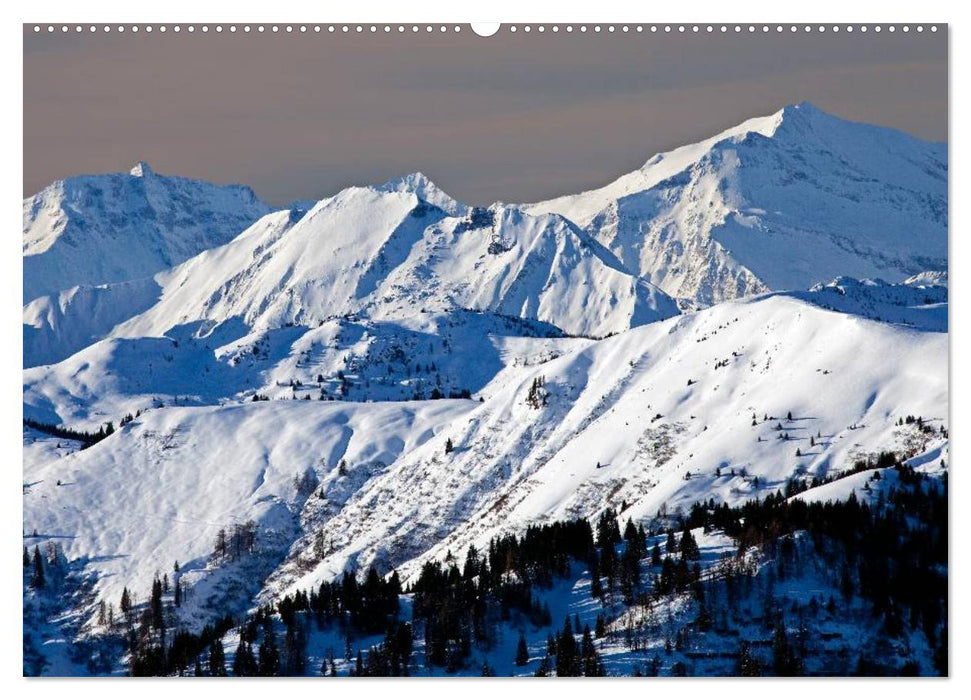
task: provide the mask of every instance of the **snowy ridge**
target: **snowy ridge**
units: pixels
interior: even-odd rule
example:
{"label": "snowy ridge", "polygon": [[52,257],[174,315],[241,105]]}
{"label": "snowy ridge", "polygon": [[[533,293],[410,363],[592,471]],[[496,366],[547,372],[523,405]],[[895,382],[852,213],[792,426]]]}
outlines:
{"label": "snowy ridge", "polygon": [[699,144],[654,157],[643,168],[600,190],[526,206],[530,212],[555,211],[573,219],[619,256],[626,265],[690,307],[771,290],[803,289],[836,276],[882,277],[895,282],[926,269],[945,269],[947,256],[947,145],[924,142],[894,130],[844,121],[803,102],[760,120],[753,120]]}
{"label": "snowy ridge", "polygon": [[161,289],[153,278],[142,279],[97,286],[78,286],[58,293],[36,298],[23,308],[24,367],[55,363],[81,350],[105,336],[119,324],[148,309],[158,300]]}
{"label": "snowy ridge", "polygon": [[117,331],[127,335],[159,334],[180,323],[204,319],[217,324],[236,317],[252,328],[276,327],[288,323],[311,325],[340,316],[363,313],[374,319],[397,318],[425,308],[490,311],[549,323],[572,335],[602,336],[677,313],[677,308],[664,294],[630,274],[609,253],[559,216],[526,216],[514,209],[478,210],[466,217],[453,217],[409,191],[351,188],[323,201],[293,224],[275,213],[241,237],[217,255],[203,255],[170,272],[160,304]]}
{"label": "snowy ridge", "polygon": [[768,116],[753,118],[700,142],[683,146],[667,152],[654,155],[638,170],[623,176],[604,187],[573,195],[568,195],[538,203],[523,206],[529,212],[559,212],[582,227],[588,227],[598,214],[621,198],[648,190],[693,166],[720,143],[738,141],[753,132],[771,138],[783,120],[784,110]]}
{"label": "snowy ridge", "polygon": [[879,321],[894,323],[930,331],[948,332],[948,289],[946,285],[946,272],[941,285],[940,273],[928,272],[917,275],[901,284],[889,284],[881,280],[859,280],[849,277],[841,277],[824,284],[816,284],[807,292],[792,294],[828,309],[840,311]]}
{"label": "snowy ridge", "polygon": [[[201,323],[200,333],[209,333],[214,327],[240,324],[250,331],[263,331],[293,324],[309,327],[353,314],[377,320],[400,320],[428,310],[451,311],[467,309],[494,313],[549,324],[571,335],[600,337],[677,314],[677,305],[657,288],[631,274],[608,250],[557,215],[529,216],[514,208],[469,209],[443,200],[446,196],[425,179],[377,188],[349,188],[306,211],[280,211],[264,216],[231,242],[202,253],[137,285],[143,292],[117,305],[110,300],[129,296],[128,288],[72,291],[33,302],[24,309],[26,366],[62,360],[88,342],[107,336],[122,337],[163,336],[186,324]],[[463,215],[456,217],[420,198],[418,192]],[[91,311],[111,304],[111,311]]]}
{"label": "snowy ridge", "polygon": [[539,362],[591,341],[564,337],[555,327],[485,312],[424,313],[394,321],[336,319],[314,327],[287,326],[248,333],[232,325],[197,337],[197,323],[173,331],[166,337],[107,338],[54,365],[27,369],[24,374],[24,413],[30,419],[96,431],[100,425],[140,411],[165,405],[213,405],[264,398],[335,401],[404,401],[461,395],[478,396],[491,381],[514,372],[518,365]]}
{"label": "snowy ridge", "polygon": [[[425,445],[377,483],[362,490],[324,531],[341,545],[300,584],[340,571],[348,558],[398,567],[411,556],[418,563],[425,554],[420,541],[441,557],[448,549],[459,553],[472,541],[481,548],[495,532],[542,520],[591,514],[628,502],[622,517],[651,518],[663,505],[671,508],[708,497],[735,502],[758,495],[760,488],[776,488],[793,474],[822,475],[845,466],[859,455],[903,443],[909,434],[900,434],[893,421],[911,402],[918,413],[943,419],[947,403],[945,335],[903,331],[818,309],[784,297],[769,297],[755,302],[723,305],[709,311],[638,329],[545,364],[505,389],[450,432],[457,452],[444,457],[440,445]],[[542,375],[549,398],[540,410],[525,402],[531,382]],[[432,501],[413,510],[398,495],[404,489],[428,494]],[[354,525],[365,509],[385,525],[363,529]],[[447,468],[449,476],[444,482],[430,475]],[[757,475],[763,486],[752,486]]]}

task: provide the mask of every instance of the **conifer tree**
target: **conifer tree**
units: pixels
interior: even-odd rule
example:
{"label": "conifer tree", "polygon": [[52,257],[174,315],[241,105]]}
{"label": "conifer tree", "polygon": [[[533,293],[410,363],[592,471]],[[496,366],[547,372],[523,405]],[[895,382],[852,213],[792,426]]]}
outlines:
{"label": "conifer tree", "polygon": [[152,627],[159,631],[164,630],[164,612],[162,600],[162,584],[160,580],[156,578],[153,582],[152,592],[150,601],[151,621]]}
{"label": "conifer tree", "polygon": [[653,567],[660,566],[661,562],[661,551],[658,543],[656,541],[651,551],[651,566]]}
{"label": "conifer tree", "polygon": [[541,662],[534,675],[534,676],[539,677],[548,677],[550,673],[550,661],[549,656],[544,656]]}
{"label": "conifer tree", "polygon": [[256,662],[252,652],[252,647],[247,641],[241,641],[235,655],[233,666],[233,675],[239,677],[253,676],[256,672]]}
{"label": "conifer tree", "polygon": [[742,641],[739,648],[737,666],[737,675],[745,677],[761,676],[761,665],[758,660],[752,653],[748,642]]}
{"label": "conifer tree", "polygon": [[605,619],[603,614],[598,614],[596,619],[595,628],[594,634],[596,638],[600,639],[606,636],[606,626]]}
{"label": "conifer tree", "polygon": [[45,587],[45,575],[43,561],[40,552],[39,547],[35,546],[33,557],[34,572],[31,582],[31,586],[35,588],[40,589]]}
{"label": "conifer tree", "polygon": [[581,642],[581,654],[583,667],[582,671],[584,676],[591,677],[599,677],[605,675],[604,665],[601,657],[594,645],[589,626],[585,626],[583,632]]}
{"label": "conifer tree", "polygon": [[680,552],[683,559],[697,559],[700,555],[700,550],[689,528],[686,527],[682,534],[680,545]]}
{"label": "conifer tree", "polygon": [[556,673],[558,677],[579,676],[580,672],[579,656],[576,641],[573,634],[573,628],[569,616],[567,616],[562,629],[557,638],[556,649]]}
{"label": "conifer tree", "polygon": [[593,599],[600,600],[603,598],[604,594],[601,578],[599,563],[599,561],[595,553],[590,563],[591,585],[591,596]]}
{"label": "conifer tree", "polygon": [[216,677],[223,677],[227,675],[225,664],[225,655],[222,640],[218,638],[213,640],[210,645],[208,661],[209,675]]}
{"label": "conifer tree", "polygon": [[279,654],[275,635],[272,629],[272,623],[271,618],[267,618],[268,624],[264,627],[263,634],[263,639],[258,652],[258,675],[264,677],[274,676],[278,675],[280,663]]}
{"label": "conifer tree", "polygon": [[524,634],[520,631],[515,659],[515,665],[520,666],[525,666],[529,660],[529,653],[528,648]]}

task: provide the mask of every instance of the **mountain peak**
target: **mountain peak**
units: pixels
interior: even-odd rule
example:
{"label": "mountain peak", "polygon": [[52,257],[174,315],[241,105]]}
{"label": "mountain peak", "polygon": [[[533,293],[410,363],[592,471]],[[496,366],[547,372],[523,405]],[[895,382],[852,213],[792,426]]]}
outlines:
{"label": "mountain peak", "polygon": [[140,160],[129,171],[68,177],[24,200],[23,238],[24,302],[79,285],[99,285],[148,277],[209,249],[226,243],[271,210],[248,188],[237,185],[221,185],[174,176],[156,176],[148,164]]}
{"label": "mountain peak", "polygon": [[782,110],[783,114],[804,113],[808,114],[817,113],[826,113],[810,101],[802,101],[797,103],[793,103],[785,106]]}
{"label": "mountain peak", "polygon": [[818,122],[822,120],[845,121],[826,112],[812,103],[807,101],[787,105],[778,113],[780,120],[780,126],[786,125],[790,126],[794,124],[809,124]]}
{"label": "mountain peak", "polygon": [[154,175],[154,172],[146,161],[139,160],[130,171],[130,175],[136,177],[148,177]]}
{"label": "mountain peak", "polygon": [[413,194],[420,199],[441,209],[454,216],[463,216],[468,212],[468,207],[453,198],[436,185],[433,181],[420,171],[416,171],[409,174],[391,179],[374,189],[383,192],[404,192]]}
{"label": "mountain peak", "polygon": [[393,178],[375,188],[381,191],[398,192],[408,192],[413,193],[422,198],[429,193],[444,193],[434,182],[419,170],[405,175]]}
{"label": "mountain peak", "polygon": [[419,171],[415,171],[411,173],[392,179],[389,183],[394,182],[398,182],[405,186],[414,189],[419,189],[431,187],[438,187],[425,174]]}

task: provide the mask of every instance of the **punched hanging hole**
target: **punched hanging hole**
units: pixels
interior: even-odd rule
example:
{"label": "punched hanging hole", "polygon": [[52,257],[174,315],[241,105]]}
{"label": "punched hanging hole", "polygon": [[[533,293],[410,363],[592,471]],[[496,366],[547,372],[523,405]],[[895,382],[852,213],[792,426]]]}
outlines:
{"label": "punched hanging hole", "polygon": [[491,37],[499,31],[501,24],[499,23],[473,23],[470,25],[473,32],[480,37]]}

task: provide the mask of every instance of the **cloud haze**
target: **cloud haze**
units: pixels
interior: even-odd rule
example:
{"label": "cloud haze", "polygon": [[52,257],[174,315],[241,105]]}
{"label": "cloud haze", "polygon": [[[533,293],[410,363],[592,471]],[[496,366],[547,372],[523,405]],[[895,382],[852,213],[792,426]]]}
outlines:
{"label": "cloud haze", "polygon": [[159,172],[251,185],[263,199],[275,203],[325,196],[349,184],[375,182],[420,169],[450,193],[466,202],[529,201],[598,186],[644,163],[653,153],[703,138],[752,116],[771,113],[785,104],[807,100],[839,116],[898,128],[926,139],[947,139],[947,31],[902,34],[624,34],[508,33],[481,39],[464,27],[460,34],[270,34],[214,33],[36,34],[24,28],[24,195],[32,194],[53,180],[77,173],[127,170],[136,160],[146,160]]}

